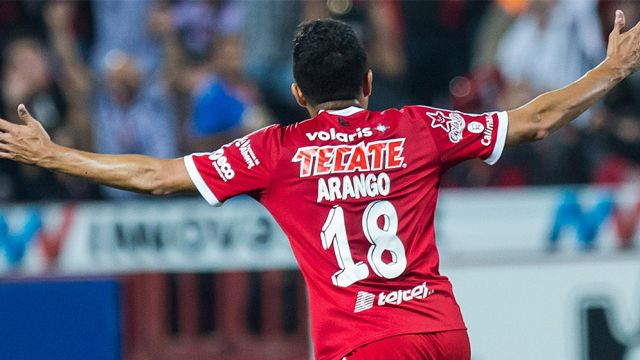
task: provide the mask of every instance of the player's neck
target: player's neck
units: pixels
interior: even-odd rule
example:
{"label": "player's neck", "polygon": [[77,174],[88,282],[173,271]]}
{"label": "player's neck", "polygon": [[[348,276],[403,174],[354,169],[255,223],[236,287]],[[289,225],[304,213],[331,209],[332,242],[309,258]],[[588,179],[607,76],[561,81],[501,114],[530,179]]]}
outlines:
{"label": "player's neck", "polygon": [[365,107],[362,102],[358,99],[351,99],[347,100],[342,100],[330,101],[326,102],[313,106],[306,107],[308,110],[311,116],[314,117],[322,111],[339,110],[347,108],[353,106],[362,108],[366,108]]}

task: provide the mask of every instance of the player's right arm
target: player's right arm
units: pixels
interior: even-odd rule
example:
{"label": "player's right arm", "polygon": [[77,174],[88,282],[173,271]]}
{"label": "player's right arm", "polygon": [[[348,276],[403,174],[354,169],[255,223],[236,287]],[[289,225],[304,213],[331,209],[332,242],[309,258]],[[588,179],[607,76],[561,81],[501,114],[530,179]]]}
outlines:
{"label": "player's right arm", "polygon": [[636,24],[633,28],[626,32],[622,32],[625,22],[624,14],[618,9],[616,16],[614,28],[610,34],[606,59],[575,82],[561,89],[546,93],[517,109],[508,112],[509,123],[506,142],[507,146],[544,139],[547,135],[561,128],[580,115],[620,82],[640,66],[640,23]]}
{"label": "player's right arm", "polygon": [[189,176],[188,172],[182,159],[163,159],[139,155],[104,155],[81,151],[61,146],[53,143],[41,124],[29,114],[23,104],[18,107],[18,114],[24,124],[16,124],[0,119],[0,159],[8,159],[83,178],[101,184],[126,190],[156,195],[166,195],[182,192],[195,192],[196,188]]}

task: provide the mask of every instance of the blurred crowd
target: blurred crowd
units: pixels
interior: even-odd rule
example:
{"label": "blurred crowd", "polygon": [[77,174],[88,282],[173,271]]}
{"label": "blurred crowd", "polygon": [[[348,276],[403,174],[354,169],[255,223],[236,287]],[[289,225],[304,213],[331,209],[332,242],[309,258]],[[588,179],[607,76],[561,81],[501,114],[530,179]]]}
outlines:
{"label": "blurred crowd", "polygon": [[[114,0],[106,1],[0,1],[0,42],[2,57],[0,77],[0,117],[17,122],[16,106],[24,102],[59,144],[102,153],[138,153],[162,157],[176,157],[189,152],[210,151],[239,136],[274,122],[291,123],[308,117],[295,103],[289,91],[292,80],[290,51],[293,31],[300,21],[331,16],[352,24],[366,46],[376,85],[369,105],[375,110],[412,104],[434,105],[473,113],[514,108],[542,93],[570,83],[604,58],[607,38],[617,7],[625,11],[629,25],[640,20],[640,2],[609,0],[467,0],[409,1],[310,0],[306,1],[256,0]],[[507,150],[498,165],[489,168],[474,160],[450,170],[443,182],[445,186],[508,186],[587,183],[615,183],[640,179],[640,76],[633,76],[570,126],[539,143]],[[129,198],[137,195],[96,186],[77,179],[0,160],[0,202],[63,199]]]}

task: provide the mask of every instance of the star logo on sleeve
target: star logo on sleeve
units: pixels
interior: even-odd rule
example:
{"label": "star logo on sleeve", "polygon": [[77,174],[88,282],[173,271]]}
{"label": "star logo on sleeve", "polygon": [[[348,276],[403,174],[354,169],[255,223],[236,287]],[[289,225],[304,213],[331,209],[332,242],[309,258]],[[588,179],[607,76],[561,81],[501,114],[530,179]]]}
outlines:
{"label": "star logo on sleeve", "polygon": [[432,120],[431,127],[434,128],[440,127],[448,133],[450,130],[450,117],[447,117],[444,113],[440,111],[436,111],[435,113],[426,113],[427,117],[428,115]]}

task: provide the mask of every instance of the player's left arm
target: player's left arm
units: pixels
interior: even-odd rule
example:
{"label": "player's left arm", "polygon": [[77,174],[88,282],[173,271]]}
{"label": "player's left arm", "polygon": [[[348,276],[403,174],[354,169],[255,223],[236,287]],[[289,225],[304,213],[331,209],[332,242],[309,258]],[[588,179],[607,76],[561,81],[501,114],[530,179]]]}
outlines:
{"label": "player's left arm", "polygon": [[543,94],[530,102],[519,108],[508,112],[509,122],[507,134],[506,145],[511,146],[527,142],[542,140],[549,134],[561,128],[580,115],[620,82],[640,66],[640,23],[636,24],[633,28],[626,32],[621,32],[625,24],[625,18],[622,11],[617,9],[614,29],[610,32],[606,59],[575,82],[563,88]]}

